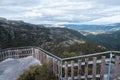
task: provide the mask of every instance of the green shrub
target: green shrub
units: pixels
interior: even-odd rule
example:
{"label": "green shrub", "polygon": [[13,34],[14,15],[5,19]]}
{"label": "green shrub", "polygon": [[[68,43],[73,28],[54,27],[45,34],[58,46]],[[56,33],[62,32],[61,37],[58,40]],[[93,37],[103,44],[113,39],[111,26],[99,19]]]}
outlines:
{"label": "green shrub", "polygon": [[56,80],[54,75],[52,73],[50,69],[50,65],[48,64],[44,64],[42,65],[30,66],[29,70],[26,70],[22,73],[24,74],[21,74],[17,80]]}
{"label": "green shrub", "polygon": [[63,53],[62,57],[66,58],[67,57],[72,57],[77,56],[75,52],[63,52]]}

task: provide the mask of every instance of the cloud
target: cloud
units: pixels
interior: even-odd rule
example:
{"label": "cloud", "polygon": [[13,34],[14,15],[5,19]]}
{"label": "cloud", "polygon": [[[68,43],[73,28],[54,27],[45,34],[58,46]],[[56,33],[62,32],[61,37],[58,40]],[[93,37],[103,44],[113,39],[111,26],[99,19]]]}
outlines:
{"label": "cloud", "polygon": [[119,5],[120,5],[120,0],[94,0],[94,2],[101,4],[114,6]]}
{"label": "cloud", "polygon": [[97,24],[97,25],[110,24],[119,23],[120,21],[120,15],[115,15],[117,16],[112,16],[99,18],[88,22],[86,23],[83,24]]}
{"label": "cloud", "polygon": [[[60,0],[26,0],[18,0],[20,1],[12,0],[0,0],[0,16],[3,17],[10,19],[24,20],[24,21],[33,23],[42,24],[85,24],[94,24],[99,23],[103,24],[108,23],[114,23],[119,22],[119,19],[117,18],[120,18],[119,13],[120,15],[120,4],[119,6],[120,2],[119,0]],[[113,20],[109,21],[109,20],[113,18]],[[115,17],[116,16],[118,17]]]}

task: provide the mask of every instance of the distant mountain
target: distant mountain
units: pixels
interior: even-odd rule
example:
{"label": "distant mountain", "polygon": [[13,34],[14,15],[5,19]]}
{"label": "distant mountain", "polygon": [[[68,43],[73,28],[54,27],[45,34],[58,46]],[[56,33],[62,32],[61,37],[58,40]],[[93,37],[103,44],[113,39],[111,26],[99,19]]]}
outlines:
{"label": "distant mountain", "polygon": [[116,30],[120,29],[120,23],[115,23],[117,24],[104,25],[80,25],[72,24],[68,24],[62,25],[68,28],[74,29],[75,30],[86,31],[90,31],[94,32],[99,31],[109,31]]}
{"label": "distant mountain", "polygon": [[75,30],[66,28],[54,27],[45,27],[42,25],[37,25],[26,23],[22,21],[16,21],[12,20],[0,19],[0,48],[16,47],[25,46],[38,46],[50,52],[54,53],[59,56],[64,57],[63,54],[64,53],[68,52],[69,53],[73,52],[78,55],[82,54],[86,54],[91,53],[104,51],[109,50],[103,46],[99,47],[101,45],[98,45],[94,43],[89,42],[85,36],[84,36],[79,32]]}
{"label": "distant mountain", "polygon": [[90,34],[85,37],[89,38],[87,39],[90,40],[93,42],[97,42],[95,43],[101,44],[105,46],[108,46],[116,50],[120,50],[120,30],[115,30],[117,31],[109,31],[103,34],[100,34],[96,35]]}
{"label": "distant mountain", "polygon": [[67,27],[78,31],[85,36],[86,36],[87,40],[90,41],[94,42],[98,44],[101,44],[105,46],[110,47],[115,50],[120,50],[120,23],[115,23],[117,24],[103,25],[79,25],[69,24],[63,25]]}

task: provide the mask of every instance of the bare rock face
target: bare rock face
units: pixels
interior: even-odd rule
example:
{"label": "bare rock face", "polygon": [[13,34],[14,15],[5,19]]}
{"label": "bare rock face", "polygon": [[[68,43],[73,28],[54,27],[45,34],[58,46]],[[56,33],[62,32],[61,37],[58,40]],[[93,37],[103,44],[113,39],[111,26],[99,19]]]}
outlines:
{"label": "bare rock face", "polygon": [[16,80],[23,71],[29,69],[29,66],[34,65],[39,65],[40,63],[40,62],[31,56],[28,57],[19,59],[14,59],[10,58],[5,60],[0,63],[0,80]]}

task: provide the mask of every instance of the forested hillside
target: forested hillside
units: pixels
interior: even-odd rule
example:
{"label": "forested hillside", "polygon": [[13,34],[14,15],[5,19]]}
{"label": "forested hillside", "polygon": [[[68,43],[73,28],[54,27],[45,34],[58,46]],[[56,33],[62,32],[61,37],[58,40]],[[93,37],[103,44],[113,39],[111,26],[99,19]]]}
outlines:
{"label": "forested hillside", "polygon": [[103,45],[106,46],[110,47],[115,50],[120,50],[120,30],[116,30],[118,31],[111,31],[103,34],[93,35],[92,34],[88,35],[87,36],[88,39],[92,41]]}

